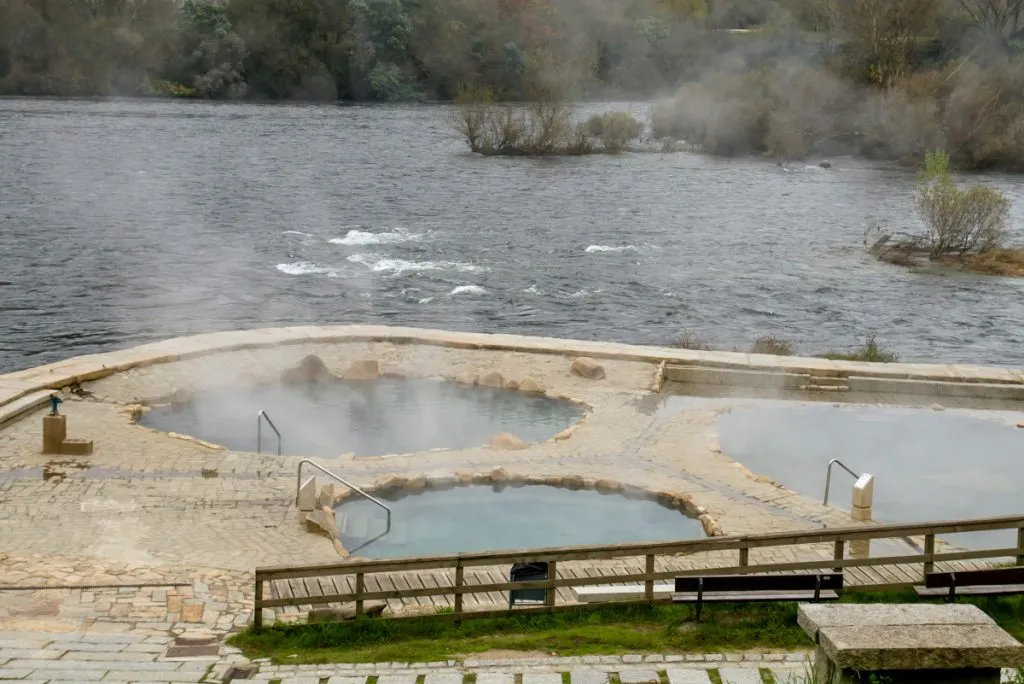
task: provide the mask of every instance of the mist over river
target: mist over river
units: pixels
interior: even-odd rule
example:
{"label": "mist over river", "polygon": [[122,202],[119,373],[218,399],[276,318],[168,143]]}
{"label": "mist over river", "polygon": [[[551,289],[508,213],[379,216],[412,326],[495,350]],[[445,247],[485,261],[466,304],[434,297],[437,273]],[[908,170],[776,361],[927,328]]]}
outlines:
{"label": "mist over river", "polygon": [[[904,360],[1024,365],[1024,279],[914,271],[878,262],[863,251],[864,228],[874,222],[893,230],[916,229],[913,171],[865,161],[832,158],[835,169],[823,170],[812,159],[784,169],[761,159],[717,159],[687,154],[630,154],[557,159],[483,158],[470,154],[449,123],[450,107],[429,105],[377,106],[219,104],[202,102],[0,99],[0,372],[188,333],[294,324],[375,323],[657,344],[670,344],[684,329],[718,346],[748,348],[757,335],[772,334],[794,341],[805,354],[854,347],[872,333]],[[1013,202],[1013,241],[1024,241],[1024,177],[989,175],[979,179],[1002,188]]]}

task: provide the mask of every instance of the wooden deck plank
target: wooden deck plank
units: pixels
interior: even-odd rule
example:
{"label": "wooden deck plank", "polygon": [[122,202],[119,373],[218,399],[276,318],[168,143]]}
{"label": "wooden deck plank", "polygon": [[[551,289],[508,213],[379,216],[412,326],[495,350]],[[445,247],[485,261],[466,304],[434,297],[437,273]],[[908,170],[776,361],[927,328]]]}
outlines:
{"label": "wooden deck plank", "polygon": [[[425,586],[433,586],[439,588],[450,587],[454,585],[454,578],[448,576],[444,570],[439,571],[435,570],[426,574],[426,579]],[[442,608],[454,608],[454,597],[450,594],[445,594],[437,597],[440,600]]]}
{"label": "wooden deck plank", "polygon": [[[393,573],[391,577],[396,589],[400,591],[408,591],[412,588],[406,573]],[[423,605],[424,598],[418,597],[404,597],[394,601],[402,609],[408,606],[414,607]]]}
{"label": "wooden deck plank", "polygon": [[[480,584],[502,582],[509,581],[508,576],[500,571],[497,567],[481,568],[478,572],[474,573],[476,577],[475,583]],[[488,593],[477,594],[482,597],[482,602],[486,602],[489,607],[499,606],[503,605],[507,607],[509,598],[507,592],[486,592]]]}

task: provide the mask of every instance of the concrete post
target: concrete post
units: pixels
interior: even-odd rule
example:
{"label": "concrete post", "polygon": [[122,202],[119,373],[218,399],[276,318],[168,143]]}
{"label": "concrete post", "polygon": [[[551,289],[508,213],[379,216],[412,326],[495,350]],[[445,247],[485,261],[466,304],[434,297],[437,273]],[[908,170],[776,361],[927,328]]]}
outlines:
{"label": "concrete post", "polygon": [[315,510],[317,497],[316,485],[316,481],[315,477],[310,477],[307,481],[303,483],[299,489],[296,503],[299,511],[308,512]]}
{"label": "concrete post", "polygon": [[60,454],[66,437],[67,428],[66,423],[66,415],[47,415],[43,417],[43,453],[48,454]]}
{"label": "concrete post", "polygon": [[852,496],[851,516],[854,521],[872,521],[873,493],[874,476],[870,474],[866,473],[859,477],[853,487]]}

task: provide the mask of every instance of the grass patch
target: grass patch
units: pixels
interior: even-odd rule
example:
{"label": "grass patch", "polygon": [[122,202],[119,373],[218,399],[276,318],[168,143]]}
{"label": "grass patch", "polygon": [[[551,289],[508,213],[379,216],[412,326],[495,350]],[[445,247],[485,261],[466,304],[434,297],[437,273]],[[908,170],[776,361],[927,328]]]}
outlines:
{"label": "grass patch", "polygon": [[430,617],[388,621],[371,619],[308,625],[274,625],[257,634],[250,629],[233,637],[230,642],[252,657],[270,657],[276,662],[303,663],[396,661],[411,662],[445,660],[490,650],[539,651],[561,655],[635,653],[698,652],[763,648],[789,649],[808,647],[810,642],[796,623],[796,604],[765,604],[705,605],[701,623],[694,623],[691,606],[657,605],[611,605],[593,609],[570,610],[546,615],[527,615],[465,621],[460,625]]}
{"label": "grass patch", "polygon": [[[303,625],[274,625],[257,634],[251,628],[230,638],[229,644],[241,648],[248,658],[269,657],[276,663],[313,664],[336,662],[420,662],[455,659],[492,650],[533,651],[564,656],[637,653],[708,653],[747,650],[788,650],[811,647],[811,643],[796,622],[796,603],[706,604],[701,623],[693,623],[693,607],[678,605],[608,605],[587,609],[581,608],[549,614],[513,615],[502,618],[467,620],[459,626],[450,621],[431,617],[396,620],[363,619],[346,622]],[[978,605],[1018,640],[1024,640],[1024,596],[966,599],[960,602]],[[892,592],[848,592],[841,601],[852,603],[919,603],[913,590]]]}
{"label": "grass patch", "polygon": [[864,345],[850,352],[830,352],[823,355],[823,358],[831,360],[862,361],[867,362],[890,363],[898,361],[898,357],[895,353],[887,350],[880,346],[874,336],[870,336]]}
{"label": "grass patch", "polygon": [[988,275],[1020,277],[1024,276],[1024,248],[998,248],[974,254],[968,254],[958,257],[939,260],[944,263],[948,263],[962,269]]}

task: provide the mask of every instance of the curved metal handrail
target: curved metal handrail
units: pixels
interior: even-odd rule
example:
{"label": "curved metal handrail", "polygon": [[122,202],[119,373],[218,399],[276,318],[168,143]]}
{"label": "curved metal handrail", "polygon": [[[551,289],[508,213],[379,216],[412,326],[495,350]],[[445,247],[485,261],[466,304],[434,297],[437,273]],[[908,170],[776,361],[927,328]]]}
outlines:
{"label": "curved metal handrail", "polygon": [[838,465],[849,474],[855,478],[859,478],[860,476],[849,468],[838,459],[833,458],[829,461],[827,469],[826,482],[824,496],[823,505],[827,505],[830,491],[830,479],[833,465]]}
{"label": "curved metal handrail", "polygon": [[262,445],[262,422],[265,420],[277,437],[277,455],[282,456],[282,441],[281,434],[265,411],[261,409],[257,415],[257,453],[260,454]]}
{"label": "curved metal handrail", "polygon": [[357,486],[328,470],[310,459],[301,459],[298,465],[297,472],[296,497],[296,505],[298,505],[299,495],[303,484],[302,475],[302,469],[305,464],[313,467],[322,473],[361,495],[386,511],[387,519],[385,532],[373,539],[378,538],[389,532],[391,527],[391,508],[378,499]]}

